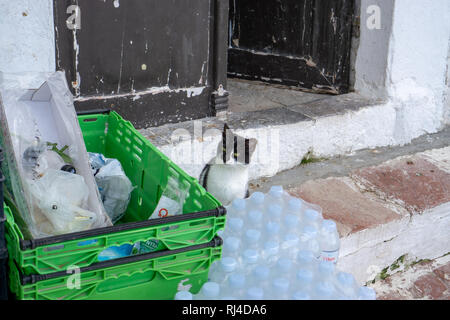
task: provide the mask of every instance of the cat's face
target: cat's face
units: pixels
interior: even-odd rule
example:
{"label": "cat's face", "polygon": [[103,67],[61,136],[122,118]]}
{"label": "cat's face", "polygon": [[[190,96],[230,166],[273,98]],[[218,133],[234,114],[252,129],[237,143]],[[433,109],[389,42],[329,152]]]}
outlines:
{"label": "cat's face", "polygon": [[252,138],[248,139],[240,136],[233,133],[229,127],[225,123],[222,135],[222,141],[218,145],[216,158],[218,163],[235,164],[237,163],[246,165],[250,163],[253,154],[256,148],[257,140]]}

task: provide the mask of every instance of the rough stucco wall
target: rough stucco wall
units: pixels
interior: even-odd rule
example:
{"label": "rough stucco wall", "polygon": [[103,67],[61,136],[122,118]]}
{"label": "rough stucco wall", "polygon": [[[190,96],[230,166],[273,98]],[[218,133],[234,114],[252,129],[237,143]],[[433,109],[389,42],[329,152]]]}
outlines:
{"label": "rough stucco wall", "polygon": [[393,24],[389,47],[387,74],[387,91],[396,111],[395,138],[400,143],[408,143],[411,137],[416,137],[426,133],[437,132],[444,124],[444,102],[447,89],[446,85],[448,52],[448,41],[450,34],[450,2],[446,0],[395,0]]}
{"label": "rough stucco wall", "polygon": [[[387,60],[389,48],[389,42],[391,33],[393,16],[394,0],[360,0],[360,32],[359,45],[355,65],[355,90],[359,93],[371,97],[386,97],[386,78]],[[372,5],[377,5],[381,10],[381,29],[371,29],[367,28],[367,20],[371,15],[367,14],[367,9]]]}
{"label": "rough stucco wall", "polygon": [[446,81],[447,89],[445,98],[444,103],[445,114],[444,115],[444,120],[446,124],[450,125],[450,36],[449,38],[448,48],[447,65],[447,74]]}
{"label": "rough stucco wall", "polygon": [[55,51],[53,13],[53,0],[0,0],[0,71],[8,73],[25,72],[50,72],[55,71]]}

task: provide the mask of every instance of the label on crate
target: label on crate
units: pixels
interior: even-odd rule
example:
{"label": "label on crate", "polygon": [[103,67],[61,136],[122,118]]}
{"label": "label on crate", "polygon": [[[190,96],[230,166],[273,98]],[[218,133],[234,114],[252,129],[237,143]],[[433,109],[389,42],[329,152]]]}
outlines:
{"label": "label on crate", "polygon": [[330,262],[337,263],[338,256],[339,254],[339,250],[336,250],[332,251],[322,251],[320,258],[322,261],[326,261]]}
{"label": "label on crate", "polygon": [[140,242],[138,246],[135,246],[136,253],[140,254],[147,253],[155,252],[159,244],[159,240],[155,239],[153,239],[144,242]]}

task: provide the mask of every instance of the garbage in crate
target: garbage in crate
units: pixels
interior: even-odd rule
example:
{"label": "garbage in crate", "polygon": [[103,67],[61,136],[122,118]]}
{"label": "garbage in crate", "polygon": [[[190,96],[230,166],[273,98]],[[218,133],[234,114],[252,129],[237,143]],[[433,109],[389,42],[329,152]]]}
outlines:
{"label": "garbage in crate", "polygon": [[5,151],[5,159],[2,170],[7,177],[8,192],[24,221],[29,232],[24,232],[31,238],[39,238],[112,225],[100,200],[100,195],[88,163],[88,156],[70,92],[63,72],[55,72],[36,90],[28,90],[21,88],[1,88],[0,114],[1,128],[1,145]]}
{"label": "garbage in crate", "polygon": [[102,154],[94,153],[89,153],[89,160],[105,209],[113,224],[120,220],[124,215],[128,206],[133,188],[131,182],[126,175],[119,161],[116,159],[105,158]]}
{"label": "garbage in crate", "polygon": [[248,199],[236,199],[227,208],[228,216],[226,229],[220,234],[223,239],[223,258],[212,265],[209,275],[209,280],[196,296],[186,291],[178,292],[174,299],[180,300],[249,299],[249,300],[278,299],[288,300],[293,299],[361,299],[368,300],[375,299],[375,292],[370,288],[359,286],[351,274],[337,271],[335,266],[339,255],[339,238],[335,222],[323,219],[320,207],[290,196],[281,187],[277,186],[272,188],[267,195],[257,191]]}
{"label": "garbage in crate", "polygon": [[170,216],[179,215],[183,213],[183,206],[189,190],[189,185],[186,183],[181,183],[176,179],[170,176],[169,176],[166,188],[164,190],[156,208],[149,218],[150,219],[164,218]]}
{"label": "garbage in crate", "polygon": [[[150,219],[165,218],[171,216],[179,215],[183,214],[183,208],[187,195],[188,197],[190,185],[186,182],[181,182],[177,179],[175,177],[169,176],[166,188],[164,189],[157,206],[149,218]],[[147,241],[135,243],[132,252],[135,254],[140,254],[153,252],[158,248],[159,241],[155,239],[152,239]]]}

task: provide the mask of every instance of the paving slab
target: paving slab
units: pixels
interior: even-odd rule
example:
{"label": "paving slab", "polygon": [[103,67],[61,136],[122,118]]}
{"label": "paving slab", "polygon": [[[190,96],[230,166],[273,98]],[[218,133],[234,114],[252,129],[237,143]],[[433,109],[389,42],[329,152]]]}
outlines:
{"label": "paving slab", "polygon": [[434,164],[417,155],[413,156],[403,157],[390,161],[379,166],[360,169],[356,170],[351,174],[352,178],[359,181],[366,189],[377,193],[381,196],[385,195],[387,199],[398,203],[403,202],[406,209],[412,213],[423,213],[425,210],[433,208],[450,201],[450,173],[442,170]]}
{"label": "paving slab", "polygon": [[339,233],[342,238],[352,233],[382,225],[401,218],[405,213],[396,211],[369,194],[365,194],[359,191],[350,178],[329,178],[309,181],[298,187],[290,189],[288,193],[322,207],[324,219],[331,219],[337,222]]}

